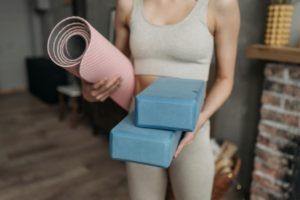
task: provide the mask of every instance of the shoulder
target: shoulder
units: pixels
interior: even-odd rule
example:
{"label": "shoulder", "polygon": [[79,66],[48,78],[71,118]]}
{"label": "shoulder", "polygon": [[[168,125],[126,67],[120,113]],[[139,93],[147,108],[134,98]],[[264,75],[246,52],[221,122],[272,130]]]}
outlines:
{"label": "shoulder", "polygon": [[125,24],[127,26],[129,26],[131,14],[133,9],[134,0],[119,0],[117,1],[116,12],[116,21]]}
{"label": "shoulder", "polygon": [[116,11],[121,14],[124,15],[128,16],[128,15],[130,16],[133,9],[134,0],[118,0],[117,3],[117,7]]}
{"label": "shoulder", "polygon": [[217,29],[221,27],[225,27],[235,26],[239,27],[240,21],[240,14],[238,0],[211,0],[212,8],[213,13]]}
{"label": "shoulder", "polygon": [[211,0],[213,4],[214,11],[218,13],[215,14],[224,14],[229,13],[233,11],[237,11],[239,10],[238,1],[239,0]]}
{"label": "shoulder", "polygon": [[122,8],[120,9],[131,10],[133,6],[134,0],[117,0],[117,7],[118,7]]}

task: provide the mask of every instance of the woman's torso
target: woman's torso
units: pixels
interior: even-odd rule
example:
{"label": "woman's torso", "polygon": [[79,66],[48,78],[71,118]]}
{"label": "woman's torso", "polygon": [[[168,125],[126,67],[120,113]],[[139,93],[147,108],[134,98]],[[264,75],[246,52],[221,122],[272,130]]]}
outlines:
{"label": "woman's torso", "polygon": [[211,17],[207,10],[209,0],[188,1],[176,2],[151,1],[147,0],[134,0],[133,8],[128,26],[130,27],[130,47],[134,59],[136,78],[135,96],[147,87],[160,76],[166,76],[180,78],[198,79],[207,80],[212,50],[213,37],[211,32],[213,32],[211,24]]}

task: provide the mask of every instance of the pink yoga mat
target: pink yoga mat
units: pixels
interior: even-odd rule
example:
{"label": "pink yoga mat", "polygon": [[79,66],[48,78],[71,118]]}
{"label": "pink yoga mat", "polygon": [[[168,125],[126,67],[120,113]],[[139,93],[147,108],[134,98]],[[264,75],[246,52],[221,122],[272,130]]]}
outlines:
{"label": "pink yoga mat", "polygon": [[109,80],[119,73],[122,76],[123,80],[119,89],[110,96],[113,100],[126,110],[129,110],[134,90],[134,76],[133,65],[129,59],[97,31],[85,20],[79,17],[68,17],[57,24],[52,31],[49,37],[47,47],[49,56],[54,63],[75,75],[89,82],[94,83],[105,77]]}

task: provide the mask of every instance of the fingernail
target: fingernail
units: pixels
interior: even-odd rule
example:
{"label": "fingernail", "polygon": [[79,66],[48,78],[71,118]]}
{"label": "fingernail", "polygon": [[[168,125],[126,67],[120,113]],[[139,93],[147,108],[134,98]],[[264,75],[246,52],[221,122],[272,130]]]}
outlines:
{"label": "fingernail", "polygon": [[105,82],[109,79],[105,78],[104,81]]}
{"label": "fingernail", "polygon": [[118,79],[121,79],[121,77],[122,76],[118,75]]}

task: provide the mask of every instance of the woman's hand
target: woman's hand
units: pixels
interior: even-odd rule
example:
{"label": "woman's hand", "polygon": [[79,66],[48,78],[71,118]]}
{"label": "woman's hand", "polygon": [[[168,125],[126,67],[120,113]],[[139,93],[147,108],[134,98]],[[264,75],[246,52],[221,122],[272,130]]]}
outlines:
{"label": "woman's hand", "polygon": [[181,152],[184,147],[190,145],[192,142],[194,138],[199,130],[204,124],[208,118],[204,113],[200,113],[200,114],[195,130],[192,132],[187,132],[185,133],[183,138],[180,142],[174,155],[174,158],[176,158],[180,152]]}
{"label": "woman's hand", "polygon": [[99,101],[103,102],[104,101],[114,92],[120,87],[122,80],[121,76],[119,75],[117,75],[109,81],[107,81],[107,78],[103,78],[99,81],[93,84],[91,83],[85,82],[87,81],[82,80],[82,92],[84,99],[85,99],[90,102],[94,102]]}
{"label": "woman's hand", "polygon": [[180,142],[174,155],[174,157],[175,159],[184,147],[190,145],[192,142],[196,134],[195,132],[186,132],[184,135],[184,137]]}

